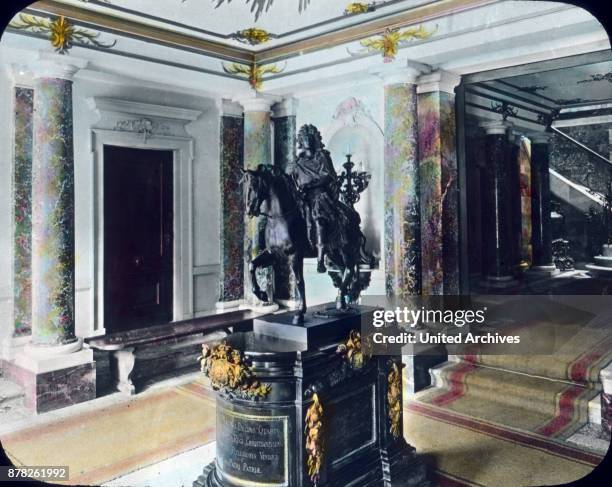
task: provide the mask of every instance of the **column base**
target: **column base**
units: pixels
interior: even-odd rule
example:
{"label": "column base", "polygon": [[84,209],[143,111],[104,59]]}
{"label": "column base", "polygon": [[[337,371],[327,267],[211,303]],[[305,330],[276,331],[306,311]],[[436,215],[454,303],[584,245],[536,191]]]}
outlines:
{"label": "column base", "polygon": [[519,281],[512,276],[508,275],[506,276],[487,276],[479,283],[481,287],[489,288],[502,289],[509,288],[517,285]]}
{"label": "column base", "polygon": [[215,308],[219,313],[234,309],[237,309],[246,302],[243,298],[238,300],[228,301],[219,301],[215,303]]}
{"label": "column base", "polygon": [[559,271],[553,263],[549,265],[532,265],[526,272],[526,276],[537,277],[549,277],[554,275],[559,274]]}
{"label": "column base", "polygon": [[39,347],[28,345],[16,356],[14,360],[6,363],[5,368],[8,378],[21,385],[25,393],[25,406],[37,414],[50,411],[93,399],[96,397],[95,363],[93,359],[93,351],[89,349],[77,349],[83,345],[80,340],[74,343],[57,347]]}

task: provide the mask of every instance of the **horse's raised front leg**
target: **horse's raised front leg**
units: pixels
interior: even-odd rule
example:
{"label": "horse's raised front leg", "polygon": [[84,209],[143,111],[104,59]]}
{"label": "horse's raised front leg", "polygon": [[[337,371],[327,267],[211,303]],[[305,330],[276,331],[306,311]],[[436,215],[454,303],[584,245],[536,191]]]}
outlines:
{"label": "horse's raised front leg", "polygon": [[268,302],[268,297],[266,292],[261,290],[256,277],[256,272],[258,268],[271,266],[274,261],[274,254],[268,249],[266,249],[250,262],[249,269],[250,274],[252,291],[255,296],[260,300],[264,302]]}
{"label": "horse's raised front leg", "polygon": [[303,256],[300,254],[290,254],[288,257],[291,268],[296,281],[296,284],[298,292],[299,306],[297,311],[293,318],[293,324],[300,324],[304,322],[304,315],[307,308],[306,304],[305,287],[303,272]]}

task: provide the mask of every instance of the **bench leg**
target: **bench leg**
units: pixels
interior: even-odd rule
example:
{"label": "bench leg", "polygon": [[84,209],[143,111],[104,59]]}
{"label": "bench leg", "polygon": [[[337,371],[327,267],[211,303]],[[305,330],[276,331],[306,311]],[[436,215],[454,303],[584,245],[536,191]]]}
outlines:
{"label": "bench leg", "polygon": [[113,354],[116,362],[116,387],[119,391],[130,395],[134,395],[136,391],[133,383],[131,377],[134,368],[135,362],[134,347],[127,347],[123,349],[115,351]]}

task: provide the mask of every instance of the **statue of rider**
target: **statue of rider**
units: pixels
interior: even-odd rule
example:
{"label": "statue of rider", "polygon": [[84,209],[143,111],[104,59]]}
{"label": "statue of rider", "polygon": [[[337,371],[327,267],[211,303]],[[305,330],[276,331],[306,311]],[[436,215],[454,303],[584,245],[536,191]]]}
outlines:
{"label": "statue of rider", "polygon": [[[339,218],[337,206],[339,202],[338,196],[337,177],[329,152],[324,149],[320,133],[315,126],[308,124],[301,127],[297,135],[297,157],[289,170],[300,192],[304,202],[304,211],[308,229],[308,236],[317,252],[317,270],[320,274],[326,271],[325,262],[325,254],[331,226],[339,224]],[[313,243],[313,226],[315,235]]]}

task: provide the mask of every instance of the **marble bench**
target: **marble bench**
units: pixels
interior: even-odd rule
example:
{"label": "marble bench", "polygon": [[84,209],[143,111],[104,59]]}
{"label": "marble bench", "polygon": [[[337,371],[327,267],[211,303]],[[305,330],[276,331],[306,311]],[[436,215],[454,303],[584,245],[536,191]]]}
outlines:
{"label": "marble bench", "polygon": [[258,315],[249,310],[236,311],[166,324],[113,333],[98,337],[93,337],[85,340],[89,347],[99,354],[108,356],[111,383],[115,389],[128,394],[135,394],[137,390],[136,384],[157,376],[178,371],[197,370],[198,366],[196,359],[203,343],[222,339],[232,331],[248,331],[252,328],[253,318]]}

